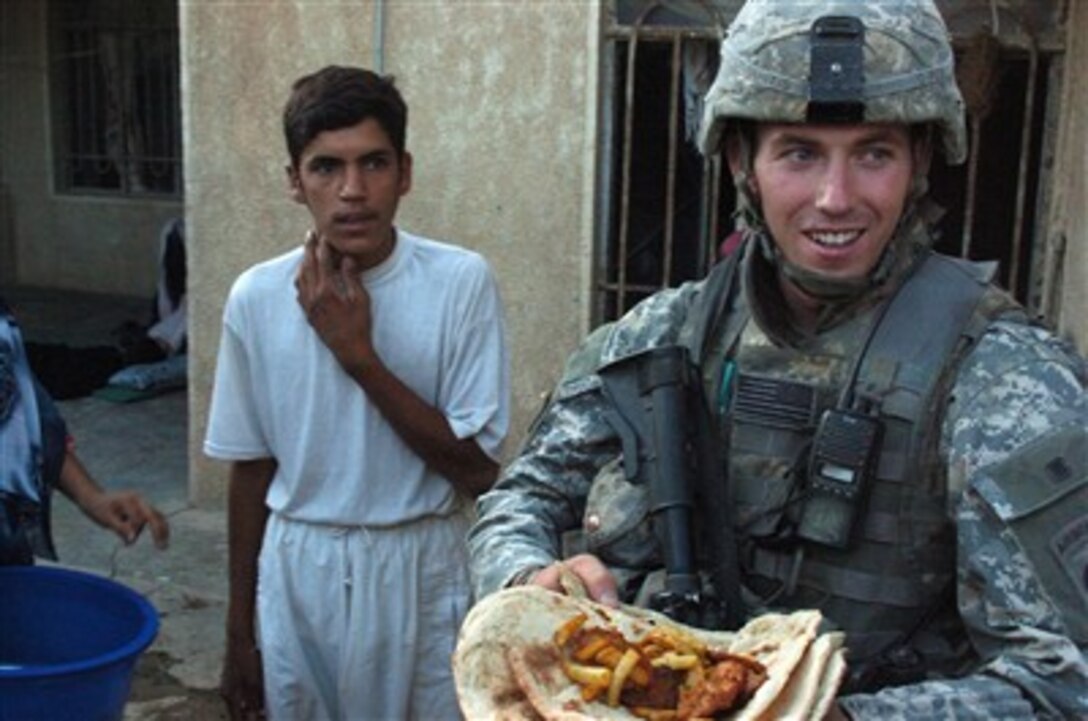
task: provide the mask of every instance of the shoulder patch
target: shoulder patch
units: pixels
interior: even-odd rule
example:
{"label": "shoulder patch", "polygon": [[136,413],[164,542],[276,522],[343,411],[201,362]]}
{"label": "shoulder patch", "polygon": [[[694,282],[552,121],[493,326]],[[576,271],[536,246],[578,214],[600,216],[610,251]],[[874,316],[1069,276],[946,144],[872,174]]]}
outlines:
{"label": "shoulder patch", "polygon": [[1029,515],[1088,485],[1088,433],[1080,419],[1075,419],[1024,445],[1024,446],[1001,462],[980,470],[973,482],[974,487],[1003,521],[1012,521]]}
{"label": "shoulder patch", "polygon": [[1076,417],[1041,437],[1025,445],[1006,460],[981,470],[972,484],[1004,525],[1009,538],[1013,539],[1023,556],[1029,563],[1051,602],[1061,615],[1070,635],[1080,643],[1088,643],[1088,442],[1088,434],[1083,419]]}

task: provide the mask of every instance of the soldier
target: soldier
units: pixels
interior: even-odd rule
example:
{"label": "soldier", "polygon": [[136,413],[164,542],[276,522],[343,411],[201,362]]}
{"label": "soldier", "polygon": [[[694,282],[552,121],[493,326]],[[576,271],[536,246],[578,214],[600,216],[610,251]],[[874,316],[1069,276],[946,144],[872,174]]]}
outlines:
{"label": "soldier", "polygon": [[704,154],[725,153],[737,189],[745,242],[703,281],[661,291],[589,337],[568,362],[563,378],[519,454],[478,504],[479,518],[468,539],[477,597],[513,584],[532,583],[559,590],[559,562],[580,577],[598,601],[652,603],[683,619],[707,625],[735,624],[763,611],[817,608],[848,637],[850,671],[833,714],[856,718],[1064,718],[1088,716],[1088,486],[1084,360],[988,282],[993,269],[933,253],[926,176],[938,139],[948,162],[963,162],[966,147],[963,108],[946,27],[931,0],[804,2],[748,0],[722,42],[720,71],[706,101],[699,141]]}

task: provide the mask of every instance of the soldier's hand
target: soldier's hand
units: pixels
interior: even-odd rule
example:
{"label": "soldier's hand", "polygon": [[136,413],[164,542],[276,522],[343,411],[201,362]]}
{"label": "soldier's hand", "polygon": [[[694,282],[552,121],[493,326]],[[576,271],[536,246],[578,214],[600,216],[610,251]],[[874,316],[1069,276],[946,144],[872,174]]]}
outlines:
{"label": "soldier's hand", "polygon": [[619,603],[617,587],[615,580],[611,573],[597,557],[590,554],[580,554],[569,559],[557,562],[540,570],[528,582],[557,592],[569,593],[568,583],[564,583],[564,576],[568,574],[581,582],[587,595],[592,599],[607,606],[616,607]]}

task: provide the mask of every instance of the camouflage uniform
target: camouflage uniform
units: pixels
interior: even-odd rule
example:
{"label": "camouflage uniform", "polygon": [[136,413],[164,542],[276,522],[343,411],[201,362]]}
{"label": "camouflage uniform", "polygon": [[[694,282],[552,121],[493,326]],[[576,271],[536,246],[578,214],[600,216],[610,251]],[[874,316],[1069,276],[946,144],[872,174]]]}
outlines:
{"label": "camouflage uniform", "polygon": [[[1088,718],[1088,450],[1088,401],[1085,394],[1088,371],[1082,358],[1050,333],[1021,319],[994,315],[968,354],[952,358],[947,390],[923,420],[940,433],[916,483],[939,481],[948,508],[942,522],[950,533],[930,541],[947,559],[958,608],[948,614],[968,646],[970,665],[953,673],[930,673],[924,681],[841,696],[840,705],[857,719]],[[572,531],[582,533],[589,549],[608,564],[626,601],[644,601],[646,587],[660,578],[661,554],[649,525],[647,495],[623,481],[620,440],[608,418],[613,413],[598,368],[656,346],[689,345],[710,281],[701,281],[658,292],[616,322],[597,329],[571,358],[550,403],[493,490],[479,500],[479,520],[468,538],[476,595],[484,596],[563,556]],[[813,12],[854,14],[865,20],[866,72],[866,86],[864,122],[932,123],[941,131],[948,160],[962,161],[965,148],[961,101],[951,79],[951,52],[942,22],[931,2],[785,2],[749,0],[723,44],[720,80],[707,96],[702,138],[704,152],[714,152],[731,119],[804,122],[807,90],[790,69],[807,56],[806,35]],[[807,340],[779,326],[775,310],[784,302],[768,269],[789,273],[765,232],[743,176],[736,179],[750,240],[740,267],[741,290],[722,307],[723,324],[770,337],[779,348],[802,348]],[[869,282],[847,301],[835,302],[816,335],[830,335],[903,287],[911,257],[927,242],[920,179],[901,225]],[[701,366],[705,397],[717,400],[717,381],[722,371],[723,351]],[[750,611],[792,607],[789,593],[772,600],[746,595]],[[818,295],[827,284],[803,285],[812,279],[800,273],[799,284]],[[735,453],[729,457],[732,478],[741,464]],[[723,402],[716,420],[730,424]],[[830,622],[848,626],[850,620],[831,615]],[[740,579],[747,591],[753,580],[750,574]],[[888,617],[888,628],[903,623]]]}
{"label": "camouflage uniform", "polygon": [[[860,718],[1029,718],[1033,711],[1019,691],[1030,694],[1040,715],[1061,718],[1088,714],[1088,661],[1070,636],[1071,613],[1058,610],[1038,578],[1035,563],[1006,522],[993,511],[994,495],[976,487],[988,483],[988,469],[997,468],[1019,448],[1063,425],[1079,426],[1081,437],[1088,420],[1084,363],[1069,348],[1039,328],[1003,321],[992,324],[960,369],[949,396],[958,399],[942,423],[944,443],[939,456],[955,486],[963,491],[951,510],[959,537],[947,553],[957,555],[959,611],[983,662],[974,674],[952,681],[934,681],[841,699],[844,707]],[[627,534],[621,568],[638,569],[656,558],[653,536],[643,523],[647,515],[644,496],[631,494],[586,508],[590,494],[608,494],[615,476],[597,473],[619,457],[619,441],[606,418],[609,409],[598,376],[573,366],[518,456],[505,470],[497,486],[479,502],[480,517],[469,542],[476,593],[480,597],[509,584],[522,569],[543,567],[561,556],[562,533],[579,528],[599,536],[591,545],[606,545]],[[638,306],[613,326],[607,326],[574,360],[574,365],[613,360],[645,348],[674,343],[702,283],[695,283],[659,293]],[[626,599],[631,601],[640,579],[619,574]],[[1088,496],[1083,489],[1069,500],[1083,505]],[[1084,596],[1079,605],[1083,625]]]}

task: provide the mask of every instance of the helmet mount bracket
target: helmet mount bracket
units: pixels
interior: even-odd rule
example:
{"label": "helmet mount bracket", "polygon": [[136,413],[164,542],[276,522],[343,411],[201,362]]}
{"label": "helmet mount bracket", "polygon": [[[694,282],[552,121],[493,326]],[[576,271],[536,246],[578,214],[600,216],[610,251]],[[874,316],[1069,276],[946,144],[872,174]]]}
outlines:
{"label": "helmet mount bracket", "polygon": [[866,30],[860,19],[850,16],[821,16],[813,22],[810,35],[809,97],[806,116],[808,123],[859,123],[864,121],[864,69],[863,50]]}

